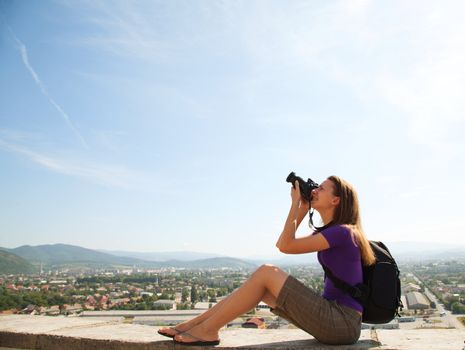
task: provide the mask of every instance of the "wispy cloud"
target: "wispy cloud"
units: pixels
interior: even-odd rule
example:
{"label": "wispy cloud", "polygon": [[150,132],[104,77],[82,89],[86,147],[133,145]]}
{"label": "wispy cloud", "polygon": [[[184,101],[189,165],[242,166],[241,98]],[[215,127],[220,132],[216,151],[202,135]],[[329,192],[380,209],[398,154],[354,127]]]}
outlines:
{"label": "wispy cloud", "polygon": [[36,143],[43,144],[47,142],[46,137],[42,134],[37,132],[20,130],[22,131],[10,129],[0,128],[0,140],[7,140],[11,143],[15,143],[32,142]]}
{"label": "wispy cloud", "polygon": [[27,158],[31,161],[51,171],[83,179],[96,184],[130,190],[141,190],[151,192],[161,192],[169,188],[169,183],[164,182],[163,186],[157,180],[155,176],[147,176],[146,174],[134,171],[124,166],[104,164],[100,162],[94,162],[71,159],[64,157],[50,155],[32,150],[26,146],[20,145],[1,138],[0,139],[0,148],[23,156]]}
{"label": "wispy cloud", "polygon": [[[230,53],[250,65],[252,74],[230,83],[240,83],[242,102],[256,101],[256,96],[284,77],[289,80],[315,74],[349,87],[351,93],[357,96],[363,104],[372,105],[380,101],[393,105],[404,118],[410,140],[441,153],[463,153],[463,147],[457,151],[457,136],[452,142],[449,136],[465,121],[465,106],[461,93],[465,76],[465,69],[462,63],[465,58],[464,42],[465,24],[458,14],[465,9],[463,4],[443,5],[433,1],[394,2],[388,5],[367,0],[339,1],[316,4],[305,2],[293,2],[284,6],[279,2],[205,2],[201,4],[169,3],[162,6],[158,3],[115,2],[110,5],[100,2],[85,2],[83,20],[94,25],[97,30],[90,31],[87,37],[79,39],[81,43],[116,55],[148,60],[166,59],[179,56],[179,50],[186,52],[207,49],[210,55],[220,52]],[[177,23],[176,28],[170,27],[170,23]],[[276,81],[269,81],[272,75]]]}
{"label": "wispy cloud", "polygon": [[[388,5],[370,1],[336,1],[317,6],[311,4],[293,3],[284,8],[272,2],[260,3],[261,9],[251,7],[251,13],[239,16],[241,9],[229,5],[228,10],[234,14],[229,17],[244,39],[249,54],[259,68],[250,90],[245,90],[249,96],[273,83],[267,80],[271,70],[276,78],[277,66],[289,76],[298,71],[301,76],[324,76],[346,88],[366,106],[375,109],[374,105],[393,107],[402,123],[399,127],[405,128],[410,142],[421,145],[438,154],[445,154],[455,158],[465,151],[463,141],[456,131],[465,125],[465,103],[461,92],[465,89],[465,48],[465,25],[459,14],[465,9],[463,4],[454,3],[449,6],[430,1],[394,2]],[[252,19],[252,12],[259,17]]]}
{"label": "wispy cloud", "polygon": [[[87,24],[94,25],[98,30],[84,37],[75,40],[74,43],[87,46],[116,55],[128,58],[132,58],[145,60],[166,59],[168,54],[173,46],[166,41],[158,30],[159,20],[162,15],[163,10],[158,4],[150,3],[145,3],[143,10],[137,3],[125,1],[115,2],[111,5],[105,3],[92,1],[79,4],[79,10],[87,13],[89,15],[82,18]],[[72,7],[76,6],[75,2],[66,4]]]}
{"label": "wispy cloud", "polygon": [[6,25],[12,37],[16,43],[22,59],[24,65],[27,69],[31,75],[34,81],[39,88],[42,93],[48,100],[58,112],[67,125],[79,140],[83,147],[90,149],[87,143],[81,134],[72,122],[69,116],[63,109],[52,97],[47,90],[45,86],[34,69],[30,63],[26,46],[18,39],[10,27]]}

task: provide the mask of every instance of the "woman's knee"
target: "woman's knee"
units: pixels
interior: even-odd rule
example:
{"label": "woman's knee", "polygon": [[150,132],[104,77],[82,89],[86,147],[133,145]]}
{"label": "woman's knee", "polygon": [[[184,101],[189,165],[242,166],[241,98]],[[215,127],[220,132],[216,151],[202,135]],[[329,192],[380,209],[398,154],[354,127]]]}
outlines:
{"label": "woman's knee", "polygon": [[282,279],[284,281],[288,277],[287,273],[278,267],[271,264],[263,264],[255,271],[251,277],[258,279],[268,286],[271,282],[273,284],[280,283]]}
{"label": "woman's knee", "polygon": [[268,275],[278,270],[279,270],[279,268],[271,264],[262,264],[261,266],[257,268],[253,274],[256,275],[261,275],[263,274]]}
{"label": "woman's knee", "polygon": [[273,265],[271,264],[262,264],[264,265],[260,265],[252,274],[251,277],[258,278],[264,277],[265,276],[269,276],[272,271]]}

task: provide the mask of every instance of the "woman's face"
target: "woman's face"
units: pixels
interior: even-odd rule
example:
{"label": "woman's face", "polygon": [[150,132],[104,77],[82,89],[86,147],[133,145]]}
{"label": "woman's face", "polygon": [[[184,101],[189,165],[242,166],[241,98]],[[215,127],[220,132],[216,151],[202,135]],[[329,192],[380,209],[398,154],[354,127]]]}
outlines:
{"label": "woman's face", "polygon": [[340,198],[334,195],[334,185],[331,180],[327,179],[317,188],[313,190],[312,193],[311,207],[318,211],[328,209],[335,207],[339,204]]}

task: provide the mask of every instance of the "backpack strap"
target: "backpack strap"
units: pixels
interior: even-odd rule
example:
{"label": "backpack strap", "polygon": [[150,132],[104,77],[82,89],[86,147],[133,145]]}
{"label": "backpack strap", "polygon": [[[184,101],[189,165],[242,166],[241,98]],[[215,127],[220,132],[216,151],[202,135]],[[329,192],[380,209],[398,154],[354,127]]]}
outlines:
{"label": "backpack strap", "polygon": [[354,298],[358,301],[361,302],[365,296],[362,290],[356,286],[353,286],[347,283],[339,278],[335,276],[329,268],[323,264],[322,265],[322,266],[325,272],[325,279],[327,275],[330,279],[337,288],[340,289]]}

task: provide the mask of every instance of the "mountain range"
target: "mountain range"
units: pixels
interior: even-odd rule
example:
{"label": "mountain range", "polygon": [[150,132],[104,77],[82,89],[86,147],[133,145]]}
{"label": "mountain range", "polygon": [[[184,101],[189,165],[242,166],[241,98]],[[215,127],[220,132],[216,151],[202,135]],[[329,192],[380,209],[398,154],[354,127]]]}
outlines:
{"label": "mountain range", "polygon": [[[287,255],[280,258],[276,256],[267,256],[243,258],[228,257],[209,253],[189,252],[134,252],[126,251],[94,250],[77,246],[62,244],[48,244],[35,246],[26,245],[15,248],[0,248],[0,273],[10,274],[35,272],[39,271],[41,264],[44,270],[59,268],[121,268],[128,267],[151,268],[220,268],[224,267],[231,268],[253,269],[264,263],[270,263],[281,267],[317,263],[316,254]],[[386,243],[397,262],[412,261],[465,259],[465,246],[442,243],[418,242],[390,242]]]}
{"label": "mountain range", "polygon": [[15,254],[0,250],[0,273],[11,274],[31,273],[36,272],[36,268],[30,263],[25,259]]}
{"label": "mountain range", "polygon": [[[184,260],[173,259],[173,257],[178,257],[183,252],[175,252],[172,255],[164,253],[159,256],[164,256],[164,260],[146,260],[129,256],[121,256],[116,253],[112,254],[104,252],[76,246],[63,244],[55,244],[51,245],[44,245],[34,246],[26,245],[15,248],[4,248],[0,247],[0,273],[28,273],[32,270],[39,271],[41,265],[44,270],[60,268],[122,268],[127,267],[150,268],[168,268],[172,267],[179,268],[240,268],[249,269],[257,266],[252,262],[230,257],[218,256],[211,254],[194,253],[190,254],[191,260]],[[137,256],[139,254],[128,252],[129,255]]]}

